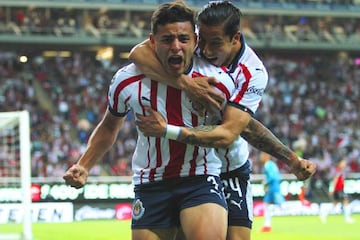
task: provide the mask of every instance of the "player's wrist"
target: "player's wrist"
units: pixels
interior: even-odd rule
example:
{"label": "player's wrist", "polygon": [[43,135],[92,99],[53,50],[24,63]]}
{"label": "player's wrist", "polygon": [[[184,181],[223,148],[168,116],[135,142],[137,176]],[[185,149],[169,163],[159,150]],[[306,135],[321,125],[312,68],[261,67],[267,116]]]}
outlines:
{"label": "player's wrist", "polygon": [[192,78],[191,78],[188,76],[184,74],[182,74],[179,78],[179,85],[180,89],[186,92],[187,90],[191,89],[192,83]]}
{"label": "player's wrist", "polygon": [[164,137],[168,139],[174,140],[178,140],[181,134],[181,127],[167,124],[165,130],[165,132]]}

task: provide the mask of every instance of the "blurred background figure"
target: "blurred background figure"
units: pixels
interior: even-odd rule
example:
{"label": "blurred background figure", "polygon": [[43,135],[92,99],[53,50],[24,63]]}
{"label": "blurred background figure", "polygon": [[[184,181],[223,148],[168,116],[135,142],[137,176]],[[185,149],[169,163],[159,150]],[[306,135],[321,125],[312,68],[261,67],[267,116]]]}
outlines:
{"label": "blurred background figure", "polygon": [[332,199],[333,203],[331,207],[331,208],[324,207],[324,208],[320,210],[320,218],[322,223],[326,223],[327,221],[327,217],[331,211],[335,209],[340,202],[342,210],[342,211],[344,215],[344,219],[346,223],[354,223],[354,221],[351,217],[351,207],[349,204],[349,199],[348,195],[344,192],[345,184],[345,177],[346,165],[346,160],[342,157],[338,162],[335,170],[334,177],[332,185],[330,189],[329,195]]}
{"label": "blurred background figure", "polygon": [[272,211],[273,205],[277,205],[281,206],[281,205],[285,200],[284,196],[281,194],[280,187],[281,177],[279,169],[275,161],[272,160],[270,155],[261,151],[260,156],[260,160],[263,165],[263,171],[265,175],[264,185],[265,189],[265,194],[263,200],[265,204],[264,219],[264,225],[260,231],[263,232],[269,232],[272,230],[271,225],[272,215],[273,215]]}

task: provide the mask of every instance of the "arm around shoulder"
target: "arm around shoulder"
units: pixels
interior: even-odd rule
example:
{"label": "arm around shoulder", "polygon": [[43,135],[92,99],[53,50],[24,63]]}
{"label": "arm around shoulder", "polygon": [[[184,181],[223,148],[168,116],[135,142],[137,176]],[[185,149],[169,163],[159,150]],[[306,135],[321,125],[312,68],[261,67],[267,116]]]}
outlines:
{"label": "arm around shoulder", "polygon": [[248,123],[251,117],[250,114],[240,109],[230,105],[227,105],[224,112],[223,120],[222,124],[218,125],[206,126],[202,126],[194,128],[186,128],[182,127],[181,133],[179,136],[178,141],[180,141],[188,144],[197,145],[208,147],[224,148],[229,146],[241,133]]}
{"label": "arm around shoulder", "polygon": [[156,81],[166,84],[175,88],[181,89],[182,87],[181,82],[181,78],[170,77],[170,76],[164,69],[161,63],[157,57],[149,39],[138,44],[130,50],[129,58],[140,70],[143,73],[147,76]]}

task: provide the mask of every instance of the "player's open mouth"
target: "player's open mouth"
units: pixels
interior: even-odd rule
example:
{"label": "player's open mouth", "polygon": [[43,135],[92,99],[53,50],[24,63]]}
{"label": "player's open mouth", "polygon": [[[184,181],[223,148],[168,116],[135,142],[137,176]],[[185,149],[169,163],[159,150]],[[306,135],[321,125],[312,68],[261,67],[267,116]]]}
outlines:
{"label": "player's open mouth", "polygon": [[176,67],[177,68],[181,67],[181,65],[183,61],[183,57],[181,56],[175,55],[177,56],[170,56],[168,59],[169,66],[170,64],[172,67]]}
{"label": "player's open mouth", "polygon": [[177,56],[170,56],[168,60],[170,64],[180,64],[182,62],[183,58],[181,56],[175,55]]}

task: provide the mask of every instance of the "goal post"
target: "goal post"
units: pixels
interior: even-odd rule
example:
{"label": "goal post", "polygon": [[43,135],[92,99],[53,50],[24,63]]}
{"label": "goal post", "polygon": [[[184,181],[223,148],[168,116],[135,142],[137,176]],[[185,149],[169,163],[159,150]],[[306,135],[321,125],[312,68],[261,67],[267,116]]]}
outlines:
{"label": "goal post", "polygon": [[21,234],[0,234],[0,239],[11,239],[32,240],[32,214],[31,205],[32,201],[31,196],[31,153],[30,130],[30,119],[28,111],[15,111],[11,112],[0,112],[0,179],[4,179],[0,183],[4,187],[10,184],[11,188],[13,184],[21,187],[21,220],[22,230]]}

